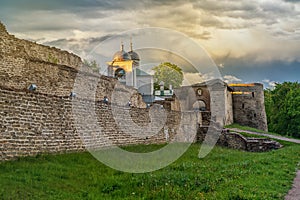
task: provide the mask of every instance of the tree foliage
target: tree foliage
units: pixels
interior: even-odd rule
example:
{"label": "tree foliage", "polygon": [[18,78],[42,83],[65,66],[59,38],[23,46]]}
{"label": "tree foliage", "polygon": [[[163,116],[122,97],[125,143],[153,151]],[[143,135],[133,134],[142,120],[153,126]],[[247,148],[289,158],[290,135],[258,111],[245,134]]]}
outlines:
{"label": "tree foliage", "polygon": [[269,131],[279,133],[279,134],[292,136],[300,138],[300,83],[296,82],[285,82],[281,84],[276,84],[275,88],[272,90],[269,89],[265,90],[265,102],[268,124]]}
{"label": "tree foliage", "polygon": [[98,72],[99,71],[99,67],[96,61],[94,60],[91,61],[85,60],[83,62],[85,66],[87,66],[89,68],[94,72]]}
{"label": "tree foliage", "polygon": [[177,88],[181,86],[183,81],[183,73],[181,68],[176,65],[169,62],[165,62],[151,69],[155,71],[154,78],[155,78],[155,82],[154,85],[155,89],[159,89],[159,85],[161,81],[163,81],[166,89],[168,89],[169,85],[171,85],[174,87],[172,88]]}

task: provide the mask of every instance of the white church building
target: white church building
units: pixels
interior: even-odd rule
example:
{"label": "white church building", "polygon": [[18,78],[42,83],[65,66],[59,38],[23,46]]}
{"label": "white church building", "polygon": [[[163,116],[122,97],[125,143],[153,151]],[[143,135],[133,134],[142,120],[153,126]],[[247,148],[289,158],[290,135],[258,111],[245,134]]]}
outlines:
{"label": "white church building", "polygon": [[153,76],[145,72],[140,69],[140,56],[134,51],[133,50],[133,46],[131,41],[130,46],[130,50],[129,52],[125,52],[123,42],[121,45],[121,49],[114,54],[113,59],[111,62],[107,62],[108,72],[108,76],[114,77],[118,79],[121,83],[123,83],[128,86],[131,86],[137,89],[138,89],[139,93],[143,95],[144,96],[152,96],[154,87],[153,88],[154,83]]}

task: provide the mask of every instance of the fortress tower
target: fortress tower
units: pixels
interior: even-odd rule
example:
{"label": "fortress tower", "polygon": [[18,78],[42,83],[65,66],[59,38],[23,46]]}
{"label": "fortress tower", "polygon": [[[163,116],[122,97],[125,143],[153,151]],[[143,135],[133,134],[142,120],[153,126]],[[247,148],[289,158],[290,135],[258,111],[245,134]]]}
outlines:
{"label": "fortress tower", "polygon": [[256,128],[261,130],[268,131],[267,125],[267,121],[264,103],[264,96],[263,85],[259,83],[252,83],[250,84],[229,84],[229,87],[232,88],[233,113],[234,122],[239,124]]}

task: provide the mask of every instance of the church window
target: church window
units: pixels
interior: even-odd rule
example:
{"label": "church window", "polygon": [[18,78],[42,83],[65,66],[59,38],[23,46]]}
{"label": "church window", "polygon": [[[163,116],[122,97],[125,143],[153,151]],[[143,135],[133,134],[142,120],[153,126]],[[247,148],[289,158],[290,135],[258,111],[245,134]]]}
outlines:
{"label": "church window", "polygon": [[115,76],[118,80],[122,80],[126,79],[126,73],[124,69],[120,68],[115,71]]}

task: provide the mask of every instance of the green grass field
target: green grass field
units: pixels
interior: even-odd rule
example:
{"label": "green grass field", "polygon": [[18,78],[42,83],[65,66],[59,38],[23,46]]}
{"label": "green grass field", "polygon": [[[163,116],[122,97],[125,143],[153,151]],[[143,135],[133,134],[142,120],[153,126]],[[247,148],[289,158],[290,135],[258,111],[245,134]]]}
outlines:
{"label": "green grass field", "polygon": [[[282,199],[291,187],[300,158],[300,145],[285,143],[285,148],[265,153],[251,153],[217,147],[205,158],[201,160],[197,157],[200,145],[195,143],[181,158],[166,168],[151,173],[139,174],[126,173],[114,170],[102,164],[86,152],[60,155],[46,155],[24,158],[14,161],[0,163],[0,199],[229,199]],[[157,145],[137,146],[126,148],[137,152],[142,152],[154,150],[161,147]]]}
{"label": "green grass field", "polygon": [[[235,123],[230,125],[225,126],[225,128],[236,128],[242,130],[250,131],[260,133],[272,135],[284,137],[289,138],[295,139],[299,139],[299,138],[286,135],[281,135],[277,133],[269,132],[265,131],[250,127],[246,126],[243,126]],[[250,134],[247,136],[252,137],[254,137],[250,135]]]}

